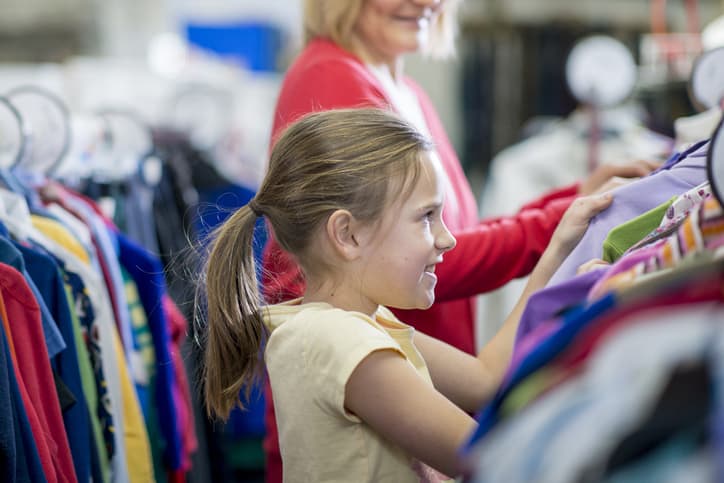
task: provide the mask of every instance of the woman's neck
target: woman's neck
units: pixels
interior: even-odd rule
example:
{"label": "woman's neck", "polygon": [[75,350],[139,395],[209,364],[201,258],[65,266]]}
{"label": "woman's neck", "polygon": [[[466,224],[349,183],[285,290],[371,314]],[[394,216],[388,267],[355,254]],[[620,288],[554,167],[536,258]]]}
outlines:
{"label": "woman's neck", "polygon": [[362,62],[371,66],[376,69],[386,71],[396,83],[401,82],[404,74],[404,61],[402,55],[394,56],[388,56],[374,51],[370,49],[363,43],[357,39],[353,38],[350,45],[351,52],[359,58]]}

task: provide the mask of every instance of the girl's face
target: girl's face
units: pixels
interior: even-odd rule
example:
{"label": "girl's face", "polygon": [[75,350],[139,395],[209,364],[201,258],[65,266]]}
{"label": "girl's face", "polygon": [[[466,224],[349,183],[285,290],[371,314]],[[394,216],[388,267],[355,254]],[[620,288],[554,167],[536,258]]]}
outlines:
{"label": "girl's face", "polygon": [[358,52],[368,62],[377,62],[392,63],[404,54],[418,51],[425,46],[429,38],[429,31],[445,0],[363,0],[361,8],[354,30],[354,35]]}
{"label": "girl's face", "polygon": [[421,157],[422,167],[419,178],[409,197],[392,202],[374,233],[368,237],[369,243],[365,250],[360,279],[362,292],[372,304],[403,308],[427,309],[435,300],[434,290],[437,280],[434,267],[443,260],[443,254],[455,246],[456,241],[443,222],[442,215],[446,179],[439,162],[428,153],[422,153]]}

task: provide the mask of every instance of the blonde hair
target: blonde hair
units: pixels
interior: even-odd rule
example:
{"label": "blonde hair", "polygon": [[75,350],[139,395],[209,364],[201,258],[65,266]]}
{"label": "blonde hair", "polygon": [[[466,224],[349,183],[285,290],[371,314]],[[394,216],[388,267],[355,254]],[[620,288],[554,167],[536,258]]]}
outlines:
{"label": "blonde hair", "polygon": [[[345,48],[349,49],[352,34],[364,1],[368,0],[304,0],[304,6],[303,23],[305,44],[317,37],[326,38]],[[430,36],[422,53],[437,58],[447,58],[455,55],[455,39],[457,32],[457,10],[462,0],[445,0],[434,24],[430,28]]]}
{"label": "blonde hair", "polygon": [[238,209],[215,233],[205,271],[205,284],[199,284],[201,298],[206,304],[207,311],[202,372],[207,413],[226,419],[234,406],[244,407],[239,398],[240,389],[245,386],[259,376],[262,369],[262,348],[267,335],[262,316],[262,302],[257,283],[257,273],[253,255],[253,234],[257,214],[263,214],[281,247],[293,255],[305,274],[325,266],[312,245],[314,236],[335,210],[346,209],[359,220],[372,223],[379,220],[390,199],[408,195],[419,175],[421,153],[432,148],[430,142],[409,124],[390,112],[374,109],[345,109],[308,114],[289,126],[274,145],[267,173],[258,192],[250,204]]}

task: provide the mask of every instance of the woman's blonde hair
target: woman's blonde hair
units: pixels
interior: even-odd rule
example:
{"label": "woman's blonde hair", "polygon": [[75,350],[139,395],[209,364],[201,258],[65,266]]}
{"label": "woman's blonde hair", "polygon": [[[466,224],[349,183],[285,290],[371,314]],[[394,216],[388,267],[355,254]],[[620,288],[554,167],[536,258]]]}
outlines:
{"label": "woman's blonde hair", "polygon": [[201,319],[203,356],[202,374],[207,413],[226,419],[234,406],[242,406],[239,396],[240,390],[260,375],[262,364],[262,348],[267,335],[262,316],[262,302],[257,283],[257,271],[253,256],[253,234],[257,215],[263,214],[281,247],[294,256],[304,273],[324,273],[325,264],[313,246],[314,237],[335,210],[346,209],[359,221],[373,223],[380,219],[384,209],[392,200],[408,194],[419,176],[421,153],[432,149],[430,142],[409,124],[390,112],[374,109],[344,109],[309,114],[289,126],[276,142],[271,153],[268,171],[257,194],[249,205],[240,208],[216,231],[196,301],[205,302],[206,324]]}
{"label": "woman's blonde hair", "polygon": [[[329,39],[343,47],[349,49],[352,33],[362,7],[363,2],[368,0],[304,0],[304,6],[303,23],[305,44],[314,38],[321,37]],[[423,53],[436,58],[446,58],[455,54],[455,39],[457,32],[457,11],[461,0],[445,0],[434,24],[430,28],[430,37],[424,48]]]}

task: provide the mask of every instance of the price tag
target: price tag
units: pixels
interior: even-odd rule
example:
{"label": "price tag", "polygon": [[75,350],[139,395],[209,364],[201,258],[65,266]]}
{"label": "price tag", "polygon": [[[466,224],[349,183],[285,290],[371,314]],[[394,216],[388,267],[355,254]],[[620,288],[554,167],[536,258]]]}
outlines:
{"label": "price tag", "polygon": [[695,62],[689,82],[689,92],[691,100],[697,107],[703,111],[719,105],[724,97],[724,47],[720,47],[706,52],[700,55]]}
{"label": "price tag", "polygon": [[597,107],[606,107],[615,105],[621,102],[629,96],[635,86],[637,74],[634,60],[628,49],[618,40],[605,36],[592,36],[579,41],[574,47],[569,55],[566,65],[566,79],[573,95],[580,102]]}

